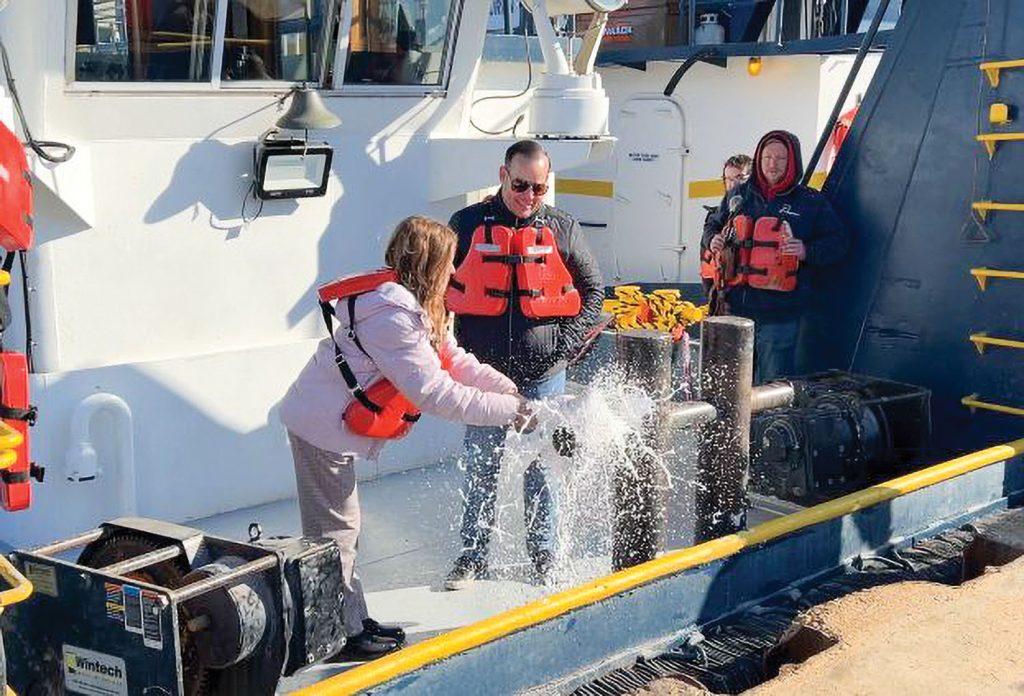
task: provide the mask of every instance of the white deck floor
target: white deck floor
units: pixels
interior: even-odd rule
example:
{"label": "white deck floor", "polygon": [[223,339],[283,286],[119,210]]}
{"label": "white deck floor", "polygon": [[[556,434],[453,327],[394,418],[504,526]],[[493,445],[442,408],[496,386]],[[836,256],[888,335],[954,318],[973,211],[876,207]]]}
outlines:
{"label": "white deck floor", "polygon": [[[403,625],[411,642],[417,642],[449,630],[472,623],[538,598],[561,587],[529,585],[525,567],[508,566],[491,569],[493,573],[506,579],[481,582],[463,592],[444,592],[442,582],[460,548],[458,526],[462,503],[458,490],[463,476],[454,464],[442,464],[435,467],[387,475],[360,484],[359,492],[363,514],[363,526],[357,568],[367,592],[367,600],[371,615],[378,621]],[[287,500],[198,520],[189,524],[216,536],[247,540],[249,523],[260,522],[264,536],[301,534],[297,501]],[[352,667],[342,663],[314,666],[281,682],[281,692],[288,692]],[[573,565],[580,581],[609,573],[609,558],[590,558]],[[750,511],[748,523],[753,525],[780,512],[756,508]],[[679,515],[691,508],[689,502],[676,497],[669,504]],[[669,535],[670,547],[686,546],[685,532]]]}

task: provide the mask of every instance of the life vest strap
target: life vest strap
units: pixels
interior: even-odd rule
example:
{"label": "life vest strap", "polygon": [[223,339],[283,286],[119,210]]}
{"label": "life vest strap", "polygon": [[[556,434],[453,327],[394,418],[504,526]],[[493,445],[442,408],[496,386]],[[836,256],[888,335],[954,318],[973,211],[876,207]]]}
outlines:
{"label": "life vest strap", "polygon": [[514,294],[510,291],[492,288],[487,288],[484,290],[484,294],[489,297],[502,298],[511,298]]}
{"label": "life vest strap", "polygon": [[[356,400],[373,413],[378,413],[382,410],[380,406],[369,399],[359,384],[357,378],[345,359],[340,347],[334,337],[332,317],[336,315],[329,302],[320,301],[320,305],[322,314],[334,347],[335,357],[335,362],[342,376],[347,388]],[[350,324],[349,335],[360,349],[365,353],[365,349],[360,345],[354,333],[354,304],[355,296],[351,296],[347,299],[350,318]]]}
{"label": "life vest strap", "polygon": [[8,484],[26,483],[30,482],[30,475],[28,470],[15,472],[8,469],[0,472],[0,479],[3,483]]}
{"label": "life vest strap", "polygon": [[[764,268],[750,267],[745,267],[740,271],[748,275],[761,275],[765,276],[769,275],[769,270]],[[798,275],[798,271],[792,270],[785,272],[785,276],[789,277]]]}
{"label": "life vest strap", "polygon": [[37,414],[37,406],[30,406],[27,408],[16,408],[0,405],[0,418],[5,419],[25,421],[31,426],[35,425]]}
{"label": "life vest strap", "polygon": [[357,296],[354,295],[347,298],[347,305],[349,320],[349,328],[348,335],[353,341],[359,350],[369,357],[371,357],[364,348],[355,332],[355,320],[354,315],[355,301]]}
{"label": "life vest strap", "polygon": [[528,263],[545,263],[545,255],[489,255],[482,258],[482,263],[500,263],[510,265],[516,265]]}
{"label": "life vest strap", "polygon": [[465,284],[464,284],[457,280],[453,276],[449,280],[449,286],[455,289],[460,292],[464,292],[466,288]]}

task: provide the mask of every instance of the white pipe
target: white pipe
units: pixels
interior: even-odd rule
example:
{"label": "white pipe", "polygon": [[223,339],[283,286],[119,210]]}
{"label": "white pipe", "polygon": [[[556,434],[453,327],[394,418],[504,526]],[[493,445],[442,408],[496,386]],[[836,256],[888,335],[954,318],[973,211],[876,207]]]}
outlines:
{"label": "white pipe", "polygon": [[93,417],[102,410],[110,410],[116,418],[117,482],[120,516],[134,516],[137,512],[137,496],[132,412],[127,403],[121,397],[108,393],[95,393],[85,398],[76,406],[71,419],[70,436],[71,444],[66,454],[65,461],[68,479],[78,481],[92,480],[104,473],[98,465],[97,454],[90,435],[90,428]]}
{"label": "white pipe", "polygon": [[567,75],[571,74],[568,62],[561,45],[556,38],[552,24],[548,14],[547,5],[547,0],[534,0],[532,13],[541,48],[548,74]]}

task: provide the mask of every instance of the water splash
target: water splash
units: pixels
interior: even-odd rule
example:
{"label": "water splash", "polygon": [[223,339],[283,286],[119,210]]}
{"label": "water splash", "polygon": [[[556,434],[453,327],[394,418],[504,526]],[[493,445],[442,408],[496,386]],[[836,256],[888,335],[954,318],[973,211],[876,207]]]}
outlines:
{"label": "water splash", "polygon": [[[653,416],[657,404],[649,393],[624,381],[619,371],[606,370],[575,394],[546,399],[538,403],[539,425],[533,433],[523,435],[512,433],[507,437],[500,470],[495,519],[489,555],[492,573],[499,577],[523,580],[529,578],[531,566],[526,546],[526,529],[522,482],[528,468],[536,461],[541,461],[552,496],[553,532],[549,545],[553,553],[553,563],[547,578],[547,586],[568,586],[610,571],[612,530],[614,515],[613,486],[616,468],[633,469],[627,453],[641,446],[645,420]],[[571,457],[561,455],[555,445],[555,432],[565,428],[573,433],[575,446]],[[646,451],[665,472],[661,479],[671,486],[674,482],[662,453]]]}

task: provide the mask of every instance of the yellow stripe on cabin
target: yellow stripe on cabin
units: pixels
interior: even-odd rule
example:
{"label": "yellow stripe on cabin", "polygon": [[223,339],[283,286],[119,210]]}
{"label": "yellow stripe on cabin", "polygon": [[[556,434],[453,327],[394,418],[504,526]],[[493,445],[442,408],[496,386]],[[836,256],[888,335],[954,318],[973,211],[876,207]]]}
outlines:
{"label": "yellow stripe on cabin", "polygon": [[721,199],[725,193],[725,188],[723,180],[717,177],[717,179],[701,180],[694,181],[689,184],[688,193],[689,198],[710,198]]}
{"label": "yellow stripe on cabin", "polygon": [[614,196],[614,184],[612,181],[577,179],[560,178],[556,178],[555,187],[556,193],[611,198]]}
{"label": "yellow stripe on cabin", "polygon": [[[689,184],[688,191],[688,197],[692,199],[707,198],[721,199],[725,193],[724,182],[720,179],[695,180]],[[810,187],[817,190],[821,190],[827,177],[827,172],[819,171],[813,174],[809,183]]]}

